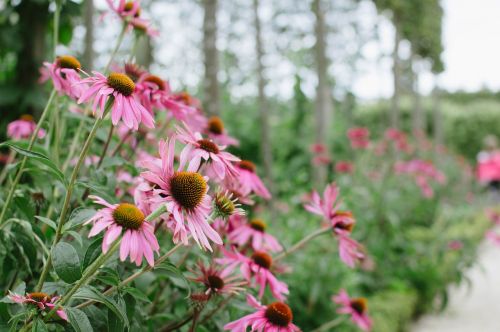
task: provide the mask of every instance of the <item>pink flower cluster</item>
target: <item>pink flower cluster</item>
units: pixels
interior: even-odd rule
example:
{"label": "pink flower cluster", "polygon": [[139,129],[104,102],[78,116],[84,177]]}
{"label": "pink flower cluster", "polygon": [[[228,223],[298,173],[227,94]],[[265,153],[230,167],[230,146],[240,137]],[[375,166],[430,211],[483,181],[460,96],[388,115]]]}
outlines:
{"label": "pink flower cluster", "polygon": [[357,149],[364,149],[368,148],[369,144],[370,144],[369,135],[370,134],[368,129],[363,127],[357,127],[353,128],[350,128],[347,132],[347,137],[349,138],[351,145],[352,148]]}
{"label": "pink flower cluster", "polygon": [[395,163],[394,168],[395,172],[399,174],[407,174],[413,176],[417,185],[418,185],[421,190],[422,195],[426,198],[432,198],[434,195],[434,191],[429,182],[433,181],[440,184],[444,184],[446,182],[446,178],[444,174],[435,167],[430,161],[426,161],[419,159],[414,159],[407,161],[399,161]]}

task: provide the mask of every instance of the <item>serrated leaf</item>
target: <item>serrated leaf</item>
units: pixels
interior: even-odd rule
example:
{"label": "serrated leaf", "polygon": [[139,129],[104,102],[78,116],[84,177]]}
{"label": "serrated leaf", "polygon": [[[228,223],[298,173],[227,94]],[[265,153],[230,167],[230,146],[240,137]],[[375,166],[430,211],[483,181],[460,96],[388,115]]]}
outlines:
{"label": "serrated leaf", "polygon": [[68,317],[69,322],[73,328],[75,332],[92,332],[93,330],[92,326],[86,314],[82,311],[76,308],[65,308],[65,311]]}
{"label": "serrated leaf", "polygon": [[59,242],[53,250],[53,265],[56,272],[59,277],[64,281],[68,283],[72,283],[80,279],[82,275],[80,267],[80,261],[77,252],[73,246],[68,243],[64,242]]}
{"label": "serrated leaf", "polygon": [[29,158],[36,160],[48,167],[52,174],[53,174],[67,187],[67,182],[63,173],[48,157],[41,153],[33,151],[30,151],[21,147],[17,142],[7,141],[9,142],[0,143],[0,147],[6,146],[11,148],[20,154]]}
{"label": "serrated leaf", "polygon": [[129,327],[129,322],[126,313],[124,309],[118,305],[114,299],[105,296],[95,289],[89,286],[87,286],[78,290],[73,296],[74,299],[92,300],[103,304],[111,310],[121,319],[125,326]]}

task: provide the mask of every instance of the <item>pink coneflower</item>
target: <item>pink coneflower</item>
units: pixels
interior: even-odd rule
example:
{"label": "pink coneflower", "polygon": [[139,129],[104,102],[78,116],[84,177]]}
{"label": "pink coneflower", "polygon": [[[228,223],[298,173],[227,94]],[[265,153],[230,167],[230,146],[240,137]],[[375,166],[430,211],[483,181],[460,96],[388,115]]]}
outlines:
{"label": "pink coneflower", "polygon": [[272,256],[262,251],[255,251],[251,257],[247,257],[236,251],[229,251],[222,249],[224,256],[223,258],[216,259],[217,263],[228,266],[225,268],[231,270],[239,266],[244,278],[250,282],[253,278],[254,283],[259,289],[258,295],[260,299],[264,294],[266,285],[269,285],[269,288],[273,296],[278,300],[282,301],[289,292],[288,287],[285,283],[278,280],[270,270],[273,264]]}
{"label": "pink coneflower", "polygon": [[238,163],[235,166],[238,172],[238,181],[240,185],[240,191],[244,196],[252,192],[261,197],[265,199],[270,199],[271,195],[267,188],[264,185],[261,179],[256,173],[256,168],[255,164],[247,160],[243,160]]}
{"label": "pink coneflower", "polygon": [[458,251],[462,249],[463,249],[464,245],[462,241],[458,240],[453,240],[448,242],[447,247],[450,250],[454,251]]}
{"label": "pink coneflower", "polygon": [[207,139],[204,139],[200,133],[193,133],[188,126],[183,127],[185,128],[177,127],[177,138],[186,145],[182,151],[180,157],[180,163],[186,163],[189,159],[189,168],[198,170],[202,166],[205,168],[210,178],[222,181],[227,177],[234,178],[238,176],[238,172],[232,162],[240,162],[240,159],[228,152],[224,151],[225,147],[218,145],[211,140]]}
{"label": "pink coneflower", "polygon": [[110,8],[128,25],[128,29],[134,29],[140,32],[144,32],[151,36],[158,36],[158,31],[150,27],[150,22],[140,17],[141,15],[140,1],[134,1],[118,0],[118,2],[111,0],[106,0]]}
{"label": "pink coneflower", "polygon": [[489,240],[494,244],[498,246],[500,246],[500,234],[499,234],[493,230],[488,230],[485,235],[485,238]]}
{"label": "pink coneflower", "polygon": [[191,279],[196,282],[203,283],[206,289],[205,294],[236,294],[241,291],[245,291],[243,287],[248,282],[240,280],[238,276],[231,275],[233,271],[226,269],[219,269],[212,265],[206,267],[201,261],[197,263],[197,270],[192,270],[190,271],[198,276]]}
{"label": "pink coneflower", "polygon": [[212,139],[219,144],[224,145],[231,145],[238,146],[240,141],[228,135],[224,127],[224,123],[220,118],[216,116],[211,116],[208,120],[205,131],[209,138]]}
{"label": "pink coneflower", "polygon": [[365,258],[365,256],[362,252],[360,243],[349,237],[356,222],[351,212],[347,211],[342,211],[338,209],[339,202],[338,200],[339,188],[333,183],[326,187],[323,194],[323,199],[315,190],[312,195],[311,202],[305,204],[305,209],[310,212],[317,215],[322,216],[324,220],[328,222],[332,228],[338,240],[339,248],[339,256],[344,263],[350,267],[354,267],[357,262]]}
{"label": "pink coneflower", "polygon": [[22,304],[26,304],[35,305],[40,310],[45,310],[49,311],[56,307],[57,307],[56,313],[62,320],[68,321],[67,315],[63,309],[54,303],[60,298],[57,296],[51,296],[47,293],[39,292],[27,293],[25,296],[9,292],[8,298],[17,303]]}
{"label": "pink coneflower", "polygon": [[158,108],[163,108],[161,101],[162,99],[166,98],[168,93],[170,93],[170,88],[167,82],[155,75],[145,74],[139,78],[136,84],[136,93],[141,101],[141,103],[153,116],[153,107]]}
{"label": "pink coneflower", "polygon": [[359,127],[355,128],[350,128],[347,133],[348,138],[350,139],[351,147],[355,149],[366,149],[369,145],[370,141],[369,140],[369,130],[366,128],[362,127]]}
{"label": "pink coneflower", "polygon": [[492,210],[487,210],[486,212],[486,216],[489,218],[492,223],[496,225],[500,225],[500,213],[496,211]]}
{"label": "pink coneflower", "polygon": [[249,222],[243,224],[235,229],[229,233],[229,239],[231,242],[242,246],[249,242],[254,250],[268,250],[272,252],[278,252],[282,250],[281,246],[276,239],[276,238],[266,232],[267,225],[263,220],[259,219],[254,219]]}
{"label": "pink coneflower", "polygon": [[94,223],[88,237],[92,237],[106,229],[102,244],[102,249],[105,254],[109,249],[111,244],[125,231],[120,246],[120,260],[123,261],[130,255],[130,262],[135,262],[137,266],[141,266],[143,255],[151,267],[154,265],[154,252],[159,252],[159,246],[155,236],[153,226],[146,221],[144,213],[135,205],[129,203],[111,204],[99,197],[95,196],[88,196],[96,203],[106,207],[101,209],[90,219],[84,224]]}
{"label": "pink coneflower", "polygon": [[104,112],[105,106],[110,98],[114,98],[111,113],[112,124],[117,125],[119,120],[122,120],[127,127],[138,131],[140,122],[149,128],[154,128],[154,120],[147,110],[134,98],[135,83],[125,74],[113,72],[107,77],[98,72],[93,71],[95,76],[84,79],[80,82],[92,84],[79,98],[78,103],[85,102],[93,98],[93,109],[94,115],[99,108],[98,116],[102,117]]}
{"label": "pink coneflower", "polygon": [[213,204],[213,209],[216,216],[225,219],[231,218],[233,216],[243,216],[246,212],[241,208],[237,198],[235,198],[231,192],[218,190],[214,195]]}
{"label": "pink coneflower", "polygon": [[57,57],[54,63],[44,62],[44,66],[47,71],[43,71],[39,81],[43,82],[50,77],[52,79],[54,87],[60,94],[64,94],[75,100],[77,100],[85,89],[85,87],[80,84],[78,84],[81,80],[79,73],[81,69],[81,64],[74,56],[66,55]]}
{"label": "pink coneflower", "polygon": [[251,327],[251,331],[260,332],[300,332],[300,328],[292,323],[293,317],[292,311],[288,305],[282,302],[273,302],[266,306],[263,305],[255,299],[252,295],[248,294],[247,297],[247,303],[257,311],[225,325],[223,329],[235,332],[246,332],[248,327]]}
{"label": "pink coneflower", "polygon": [[[7,136],[12,139],[16,140],[29,139],[33,134],[36,128],[36,124],[32,116],[27,114],[21,116],[19,120],[15,120],[8,124],[7,129]],[[41,127],[37,135],[40,139],[45,137],[46,133],[44,129]]]}
{"label": "pink coneflower", "polygon": [[188,169],[184,171],[186,165],[181,162],[176,172],[174,169],[175,145],[175,138],[159,142],[159,152],[161,159],[143,161],[143,166],[149,170],[140,175],[155,186],[157,188],[153,190],[154,196],[151,200],[152,205],[156,207],[165,204],[166,208],[173,216],[175,222],[174,237],[181,235],[181,239],[183,243],[187,244],[186,226],[196,242],[203,248],[212,251],[208,238],[218,245],[222,244],[222,240],[218,233],[213,229],[207,221],[211,212],[211,198],[207,194],[208,188],[207,179],[193,169]]}
{"label": "pink coneflower", "polygon": [[338,295],[332,297],[333,301],[342,306],[336,312],[342,314],[347,314],[351,315],[352,320],[358,327],[364,331],[370,331],[372,328],[372,323],[371,319],[368,315],[367,310],[367,300],[364,298],[350,298],[347,293],[343,288]]}
{"label": "pink coneflower", "polygon": [[338,161],[335,165],[335,171],[338,173],[344,173],[348,174],[353,173],[354,169],[354,164],[348,161]]}

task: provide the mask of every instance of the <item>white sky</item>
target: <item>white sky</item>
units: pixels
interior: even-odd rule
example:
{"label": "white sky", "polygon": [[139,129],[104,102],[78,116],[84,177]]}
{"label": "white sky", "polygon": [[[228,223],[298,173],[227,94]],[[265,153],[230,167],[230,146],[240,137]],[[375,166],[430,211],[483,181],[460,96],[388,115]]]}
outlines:
{"label": "white sky", "polygon": [[[445,64],[445,70],[439,77],[440,86],[448,90],[463,90],[474,91],[486,87],[495,90],[500,89],[500,0],[444,0],[442,4],[444,9],[443,33],[444,49],[443,59]],[[391,67],[390,61],[384,61],[378,64],[372,59],[366,66],[366,72],[355,82],[355,91],[358,96],[369,99],[381,97],[387,97],[392,94]],[[385,52],[391,52],[393,31],[390,25],[380,27],[383,47]],[[422,75],[420,86],[423,93],[427,93],[433,88],[433,81],[431,75]]]}

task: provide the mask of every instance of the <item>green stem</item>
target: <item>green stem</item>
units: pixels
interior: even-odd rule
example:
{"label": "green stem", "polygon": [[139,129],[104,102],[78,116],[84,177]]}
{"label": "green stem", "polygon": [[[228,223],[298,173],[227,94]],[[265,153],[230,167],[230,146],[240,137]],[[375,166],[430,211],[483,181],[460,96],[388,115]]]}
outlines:
{"label": "green stem", "polygon": [[316,237],[323,234],[331,231],[331,229],[329,228],[321,228],[308,235],[291,247],[290,249],[286,250],[286,249],[281,253],[275,257],[273,259],[274,262],[279,260],[294,252]]}
{"label": "green stem", "polygon": [[73,157],[77,147],[79,140],[80,137],[84,127],[85,121],[85,119],[81,119],[78,127],[76,131],[72,142],[69,150],[68,155],[64,163],[62,169],[64,173],[67,169]]}
{"label": "green stem", "polygon": [[62,1],[60,0],[56,0],[55,2],[56,6],[54,14],[53,35],[53,57],[55,60],[57,53],[56,55],[56,51],[59,39],[59,33],[60,17]]}
{"label": "green stem", "polygon": [[107,151],[109,148],[110,143],[112,139],[114,129],[114,125],[111,123],[107,139],[104,146],[98,162],[96,166],[96,167],[98,170],[101,166],[107,152]]}
{"label": "green stem", "polygon": [[123,40],[127,29],[127,24],[128,23],[124,22],[122,30],[118,38],[116,45],[111,54],[111,56],[105,68],[104,72],[107,73],[109,70],[109,68]]}
{"label": "green stem", "polygon": [[[9,206],[12,201],[15,190],[20,180],[24,170],[28,157],[24,156],[22,160],[18,171],[11,186],[0,215],[0,225],[3,223],[7,210]],[[27,150],[31,151],[33,147],[41,127],[47,116],[48,112],[56,94],[56,90],[54,88],[51,93],[49,98],[35,129],[31,137]]]}
{"label": "green stem", "polygon": [[[95,122],[85,142],[76,164],[74,168],[69,182],[64,200],[63,206],[61,210],[57,228],[53,243],[52,248],[59,242],[62,236],[62,231],[69,209],[73,191],[79,171],[84,162],[91,144],[100,125],[112,106],[114,101],[110,99],[107,104],[102,118],[98,118]],[[52,261],[52,253],[48,258],[36,287],[36,291],[40,291],[51,267]]]}
{"label": "green stem", "polygon": [[344,322],[345,318],[346,317],[342,316],[323,324],[317,328],[311,331],[312,332],[322,332],[331,331],[331,329],[338,326],[342,323]]}

